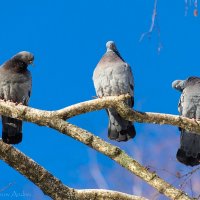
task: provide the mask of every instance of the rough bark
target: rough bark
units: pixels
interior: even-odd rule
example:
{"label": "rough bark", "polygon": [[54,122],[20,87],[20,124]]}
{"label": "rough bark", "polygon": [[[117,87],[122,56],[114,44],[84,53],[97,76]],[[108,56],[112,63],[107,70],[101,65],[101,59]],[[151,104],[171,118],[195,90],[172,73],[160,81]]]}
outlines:
{"label": "rough bark", "polygon": [[55,111],[46,111],[28,107],[21,105],[16,105],[11,102],[7,102],[0,100],[0,113],[3,115],[8,116],[30,122],[45,126],[48,124],[49,119],[57,117],[58,118],[66,119],[82,114],[89,112],[103,109],[112,107],[116,109],[121,116],[130,121],[133,121],[141,123],[150,123],[163,125],[161,124],[167,124],[183,128],[184,129],[195,132],[200,135],[200,121],[179,116],[175,115],[158,113],[146,112],[142,112],[136,111],[130,108],[123,103],[123,100],[129,98],[129,95],[122,95],[120,96],[115,96],[102,98],[88,101],[80,103]]}
{"label": "rough bark", "polygon": [[[44,111],[20,105],[15,105],[14,103],[8,102],[0,101],[0,113],[3,115],[8,116],[37,124],[43,126],[47,126],[57,130],[60,132],[70,136],[77,140],[106,155],[134,174],[141,178],[160,192],[171,199],[179,199],[181,200],[192,199],[182,191],[174,187],[162,179],[154,173],[151,172],[137,162],[117,147],[110,144],[104,141],[98,137],[89,132],[67,122],[63,120],[71,117],[81,114],[110,107],[112,107],[116,109],[122,117],[131,121],[136,121],[142,123],[146,123],[169,124],[181,127],[182,128],[198,132],[200,132],[199,122],[187,118],[174,115],[163,114],[155,113],[144,113],[135,111],[126,106],[123,102],[126,98],[129,98],[129,95],[123,95],[116,97],[108,97],[89,101],[73,105],[60,110],[54,111]],[[27,173],[25,175],[23,171],[19,171],[26,176],[41,188],[44,192],[44,193],[48,194],[48,189],[42,188],[36,181],[32,178],[33,174]],[[5,159],[6,154],[1,151],[0,153],[1,158],[16,169],[19,170],[19,167],[12,165],[12,159]],[[71,194],[75,194],[75,190],[67,187],[66,191]],[[55,179],[55,183],[59,183],[60,184],[59,180]],[[51,185],[54,177],[50,177],[53,179],[50,179]],[[37,175],[35,176],[36,180],[37,180]]]}
{"label": "rough bark", "polygon": [[131,172],[139,177],[163,194],[171,199],[181,200],[192,199],[187,195],[182,191],[178,189],[177,189],[162,179],[155,173],[151,172],[129,156],[123,151],[117,147],[106,142],[98,137],[87,131],[60,119],[56,119],[51,121],[50,127],[55,129],[87,145],[105,155],[109,157]]}
{"label": "rough bark", "polygon": [[93,189],[89,189],[87,190],[77,190],[78,194],[80,194],[82,197],[82,199],[95,200],[120,200],[118,199],[123,200],[147,200],[146,198],[142,197],[135,196],[126,194],[119,192],[107,190],[98,189],[100,190]]}
{"label": "rough bark", "polygon": [[30,180],[40,188],[45,194],[49,196],[53,199],[60,200],[83,200],[81,199],[99,200],[103,199],[108,200],[115,200],[118,195],[122,200],[145,200],[145,198],[140,197],[132,195],[128,195],[123,193],[113,191],[105,190],[78,190],[68,187],[46,170],[31,159],[12,146],[4,143],[1,139],[0,141],[0,158],[3,160],[19,172]]}

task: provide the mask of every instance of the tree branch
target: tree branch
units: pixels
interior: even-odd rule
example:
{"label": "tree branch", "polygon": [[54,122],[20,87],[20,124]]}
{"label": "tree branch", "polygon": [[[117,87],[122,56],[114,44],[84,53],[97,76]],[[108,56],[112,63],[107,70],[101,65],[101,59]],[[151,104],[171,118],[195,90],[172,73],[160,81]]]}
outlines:
{"label": "tree branch", "polygon": [[177,189],[168,183],[166,182],[157,175],[156,174],[151,172],[129,156],[123,151],[117,147],[106,142],[89,132],[76,126],[64,121],[60,119],[56,119],[51,121],[49,125],[49,127],[53,128],[85,144],[92,148],[109,157],[134,174],[139,177],[159,191],[162,195],[163,194],[171,199],[182,200],[187,200],[191,199],[190,197],[186,195],[183,191]]}
{"label": "tree branch", "polygon": [[66,119],[82,114],[93,111],[95,111],[107,108],[115,107],[116,102],[117,103],[120,103],[125,100],[131,97],[130,96],[129,94],[125,94],[127,95],[114,96],[110,96],[103,98],[99,98],[92,100],[87,101],[75,104],[59,110],[55,111],[55,113],[54,114],[61,118]]}
{"label": "tree branch", "polygon": [[123,200],[145,200],[145,198],[118,192],[114,191],[104,190],[78,190],[70,188],[65,185],[63,185],[61,181],[56,178],[46,170],[31,159],[15,148],[13,146],[6,144],[0,139],[0,158],[23,175],[25,176],[40,188],[47,195],[54,199],[59,200],[80,200],[84,199],[89,200],[99,200],[103,198],[107,200],[115,200],[117,195]]}
{"label": "tree branch", "polygon": [[143,197],[133,196],[135,195],[130,195],[123,193],[109,190],[97,189],[85,189],[83,190],[77,190],[77,191],[81,198],[82,196],[81,200],[85,199],[92,200],[124,200],[147,200],[147,199]]}
{"label": "tree branch", "polygon": [[123,118],[133,122],[146,123],[161,124],[159,125],[165,124],[172,125],[183,128],[184,129],[195,132],[196,134],[200,134],[200,121],[197,121],[197,120],[170,114],[146,112],[142,112],[136,111],[132,109],[122,102],[125,100],[131,97],[127,93],[127,95],[114,96],[101,98],[93,100],[83,102],[76,104],[73,105],[60,110],[56,111],[55,112],[57,116],[65,119],[65,118],[69,119],[68,118],[89,112],[108,108],[115,108],[117,111]]}
{"label": "tree branch", "polygon": [[192,133],[200,134],[200,121],[199,121],[185,117],[169,114],[156,113],[148,112],[141,112],[135,111],[130,108],[122,102],[123,103],[117,103],[115,106],[115,108],[120,115],[124,118],[131,121],[135,121],[141,123],[150,123],[163,125],[164,124],[173,125],[190,131],[194,131]]}
{"label": "tree branch", "polygon": [[1,140],[0,141],[0,158],[23,175],[26,177],[39,187],[44,193],[48,195],[54,199],[71,199],[67,197],[74,196],[75,194],[74,190],[65,186],[57,179],[42,167],[38,165],[38,164],[15,148],[13,146],[6,144]]}
{"label": "tree branch", "polygon": [[143,33],[141,36],[139,41],[141,42],[144,38],[144,37],[149,36],[147,37],[151,38],[151,36],[154,30],[157,29],[158,45],[157,50],[159,54],[162,48],[163,48],[160,37],[160,30],[158,20],[157,8],[157,4],[158,0],[154,0],[154,5],[151,21],[151,23],[148,31]]}
{"label": "tree branch", "polygon": [[49,111],[41,110],[21,105],[16,105],[11,102],[6,102],[0,99],[0,113],[3,115],[8,116],[30,122],[35,123],[39,125],[46,126],[48,125],[48,121],[52,118],[59,118],[66,119],[82,114],[93,111],[109,108],[115,108],[120,115],[127,120],[142,123],[165,124],[173,125],[191,131],[195,132],[196,134],[200,134],[200,121],[193,119],[188,118],[175,115],[158,113],[146,112],[141,112],[133,110],[122,102],[131,96],[127,95],[121,95],[119,96],[106,97],[88,101],[83,102],[55,111]]}
{"label": "tree branch", "polygon": [[8,116],[26,121],[32,122],[44,126],[48,126],[59,131],[60,132],[70,136],[79,141],[106,155],[117,162],[122,166],[144,180],[150,185],[157,189],[161,193],[172,199],[181,200],[191,199],[182,191],[175,188],[155,174],[149,171],[129,156],[123,151],[116,147],[104,141],[98,137],[85,130],[64,121],[63,118],[74,116],[79,114],[110,107],[114,108],[119,112],[121,116],[132,121],[163,124],[170,124],[174,125],[179,126],[186,129],[191,127],[191,130],[199,130],[199,123],[193,120],[173,115],[162,114],[156,113],[143,113],[134,111],[128,107],[123,103],[124,99],[128,98],[128,94],[116,97],[108,97],[89,101],[78,104],[56,111],[43,111],[20,105],[15,105],[14,103],[8,102],[0,101],[0,113],[3,115]]}

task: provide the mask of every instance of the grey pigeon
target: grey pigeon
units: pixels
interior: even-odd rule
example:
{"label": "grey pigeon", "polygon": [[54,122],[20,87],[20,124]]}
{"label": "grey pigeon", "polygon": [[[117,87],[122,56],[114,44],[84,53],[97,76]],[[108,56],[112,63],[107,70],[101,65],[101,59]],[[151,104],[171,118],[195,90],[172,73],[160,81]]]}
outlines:
{"label": "grey pigeon", "polygon": [[[178,112],[179,110],[181,116],[187,117],[193,119],[200,120],[200,78],[198,77],[190,77],[186,80],[177,80],[172,83],[172,87],[178,90],[182,93],[179,101],[178,108]],[[200,164],[200,135],[193,133],[190,132],[181,128],[178,129],[181,131],[180,146],[180,148],[178,149],[176,157],[177,157],[178,161],[186,165],[193,166]]]}
{"label": "grey pigeon", "polygon": [[[106,44],[107,50],[97,65],[94,71],[93,75],[93,79],[96,92],[97,96],[100,97],[120,95],[129,93],[133,97],[125,102],[131,107],[132,107],[134,103],[134,99],[133,95],[134,91],[133,75],[130,67],[123,59],[120,55],[113,41],[108,41]],[[135,129],[131,122],[124,119],[117,113],[115,109],[107,109],[107,111],[109,118],[108,137],[113,140],[119,141],[126,141],[134,137],[136,133]]]}
{"label": "grey pigeon", "polygon": [[[9,60],[7,61],[1,66],[0,71],[0,98],[5,100],[9,100],[16,103],[20,103],[24,105],[27,105],[30,97],[32,84],[32,80],[31,75],[28,69],[27,70],[28,65],[32,63],[34,59],[33,53],[32,55],[31,53],[24,51],[18,53]],[[2,138],[5,143],[12,144],[17,144],[21,142],[22,140],[22,121],[20,120],[4,116],[2,116]]]}

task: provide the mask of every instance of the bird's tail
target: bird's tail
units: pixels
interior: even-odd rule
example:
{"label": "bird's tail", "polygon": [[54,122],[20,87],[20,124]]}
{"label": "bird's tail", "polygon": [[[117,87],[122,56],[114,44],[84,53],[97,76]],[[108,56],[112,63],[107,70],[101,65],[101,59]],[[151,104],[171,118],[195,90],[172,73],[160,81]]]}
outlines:
{"label": "bird's tail", "polygon": [[4,116],[2,116],[2,136],[3,142],[7,143],[8,144],[17,144],[21,142],[22,140],[22,122],[23,121],[12,118]]}
{"label": "bird's tail", "polygon": [[200,135],[191,133],[186,131],[186,130],[181,129],[181,136],[180,143],[180,147],[177,152],[177,154],[176,156],[178,161],[186,165],[193,166],[200,164]]}
{"label": "bird's tail", "polygon": [[136,133],[134,125],[133,126],[132,122],[125,120],[113,109],[109,109],[107,110],[109,117],[109,121],[108,136],[110,139],[115,140],[119,142],[124,141],[126,141],[130,139],[135,137]]}

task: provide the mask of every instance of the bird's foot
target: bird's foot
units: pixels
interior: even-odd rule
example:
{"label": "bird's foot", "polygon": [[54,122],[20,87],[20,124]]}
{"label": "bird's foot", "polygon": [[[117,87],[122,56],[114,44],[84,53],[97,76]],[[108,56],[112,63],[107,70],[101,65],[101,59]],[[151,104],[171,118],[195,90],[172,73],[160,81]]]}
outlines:
{"label": "bird's foot", "polygon": [[19,105],[24,105],[20,102],[14,102],[16,106]]}
{"label": "bird's foot", "polygon": [[0,98],[0,100],[5,102],[7,101],[3,98]]}
{"label": "bird's foot", "polygon": [[197,124],[198,126],[199,124],[198,119],[192,118],[191,118],[193,122]]}

